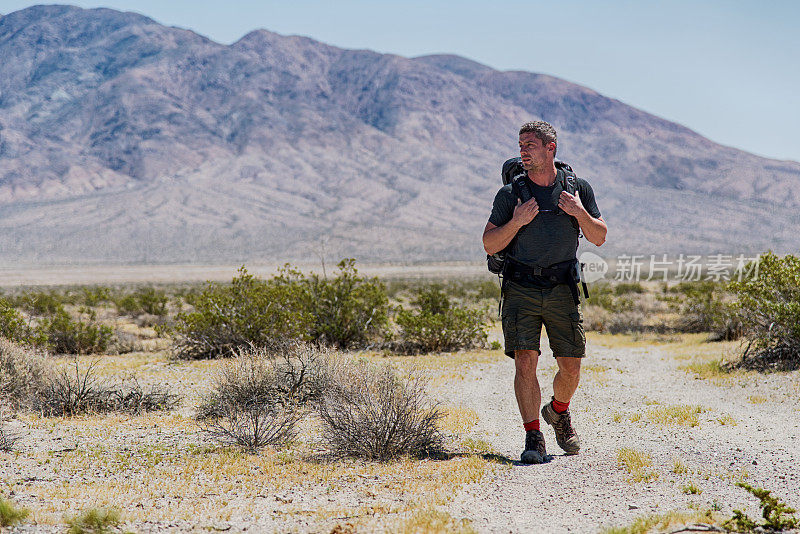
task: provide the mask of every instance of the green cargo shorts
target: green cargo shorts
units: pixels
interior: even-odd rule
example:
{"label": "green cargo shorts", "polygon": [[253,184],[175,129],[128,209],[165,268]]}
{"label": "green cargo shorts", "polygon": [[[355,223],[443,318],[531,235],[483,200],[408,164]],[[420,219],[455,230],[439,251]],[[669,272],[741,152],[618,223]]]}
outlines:
{"label": "green cargo shorts", "polygon": [[506,280],[502,312],[502,322],[506,355],[513,358],[515,350],[535,350],[541,352],[540,345],[541,329],[544,324],[554,357],[585,357],[585,335],[580,307],[575,304],[569,286],[563,283],[547,289],[529,288]]}

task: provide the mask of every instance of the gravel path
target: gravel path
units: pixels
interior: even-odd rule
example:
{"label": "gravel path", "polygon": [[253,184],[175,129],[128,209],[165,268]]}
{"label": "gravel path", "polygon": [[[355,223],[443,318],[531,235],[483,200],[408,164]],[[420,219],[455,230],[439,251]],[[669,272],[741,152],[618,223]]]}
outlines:
{"label": "gravel path", "polygon": [[[469,518],[478,532],[596,532],[604,527],[629,525],[638,516],[699,508],[719,507],[728,518],[733,507],[746,510],[751,517],[759,518],[756,500],[734,484],[742,479],[754,486],[768,489],[800,510],[800,389],[797,376],[780,374],[733,379],[722,385],[699,379],[678,368],[682,362],[670,354],[669,346],[612,349],[589,345],[582,382],[571,404],[574,422],[584,445],[579,456],[562,456],[550,427],[543,428],[553,462],[537,466],[515,465],[502,469],[480,484],[466,487],[454,498],[449,510],[452,516]],[[448,401],[475,410],[481,418],[474,434],[490,443],[499,454],[518,461],[524,438],[513,394],[513,362],[509,359],[471,370],[464,384],[442,394]],[[629,482],[630,475],[617,465],[617,450],[623,446],[652,455],[652,468],[659,478],[650,482]],[[694,427],[648,422],[647,412],[660,406],[701,405],[700,424]],[[550,398],[555,362],[546,349],[538,367],[545,400]],[[691,482],[703,492],[691,496],[682,490]],[[686,465],[688,473],[673,473],[676,459]],[[643,419],[635,423],[629,418],[641,413]]]}

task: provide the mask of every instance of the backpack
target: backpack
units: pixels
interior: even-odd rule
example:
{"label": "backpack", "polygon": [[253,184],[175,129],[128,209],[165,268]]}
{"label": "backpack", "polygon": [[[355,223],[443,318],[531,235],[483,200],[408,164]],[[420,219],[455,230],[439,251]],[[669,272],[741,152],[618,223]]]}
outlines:
{"label": "backpack", "polygon": [[[501,178],[504,185],[511,184],[513,193],[523,203],[533,197],[530,180],[524,168],[520,157],[515,157],[504,162],[501,172]],[[516,235],[503,250],[491,255],[487,253],[487,266],[490,273],[501,275],[504,269],[506,256],[510,253],[516,241]],[[563,189],[574,196],[577,189],[577,177],[570,165],[559,160],[554,161],[556,169],[564,171]],[[581,232],[576,218],[570,216],[572,226]],[[568,215],[559,208],[558,211],[560,215]]]}

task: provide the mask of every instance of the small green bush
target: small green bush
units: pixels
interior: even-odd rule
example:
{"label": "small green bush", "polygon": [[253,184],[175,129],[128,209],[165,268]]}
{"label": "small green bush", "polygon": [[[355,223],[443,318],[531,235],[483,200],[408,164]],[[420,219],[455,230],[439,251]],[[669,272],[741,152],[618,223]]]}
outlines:
{"label": "small green bush", "polygon": [[74,319],[63,307],[59,307],[55,313],[51,316],[41,319],[38,330],[47,337],[47,345],[54,352],[58,354],[87,354],[102,353],[106,351],[113,336],[113,329],[97,321],[96,313],[93,309],[85,308],[80,309],[81,317]]}
{"label": "small green bush", "polygon": [[385,288],[378,279],[359,276],[351,258],[339,263],[339,270],[334,278],[326,278],[315,274],[307,276],[287,265],[276,278],[265,281],[248,274],[243,266],[230,285],[209,284],[200,294],[190,296],[187,300],[195,309],[192,313],[178,313],[175,326],[160,331],[174,334],[175,350],[178,357],[190,359],[229,356],[250,346],[271,347],[278,352],[294,341],[309,341],[333,345],[344,348],[359,348],[384,338],[388,327],[389,304]]}
{"label": "small green bush", "polygon": [[672,287],[667,289],[667,295],[660,298],[669,303],[671,308],[680,314],[680,318],[674,326],[675,331],[690,333],[710,332],[713,340],[733,340],[741,337],[742,331],[741,324],[734,314],[731,302],[733,298],[726,289],[725,285],[717,282],[709,281],[699,281],[695,282],[682,282]]}
{"label": "small green bush", "polygon": [[614,287],[614,294],[618,296],[633,293],[639,294],[646,293],[646,290],[642,284],[638,282],[619,282]]}
{"label": "small green bush", "polygon": [[20,312],[15,309],[7,300],[0,298],[0,337],[8,339],[14,342],[30,346],[41,345],[46,343],[46,336],[36,329],[32,327],[25,319]]}
{"label": "small green bush", "polygon": [[37,291],[35,292],[27,292],[17,299],[20,307],[32,315],[46,315],[53,314],[69,300],[63,294],[52,291],[49,292]]}
{"label": "small green bush", "polygon": [[102,508],[92,508],[78,516],[66,518],[66,522],[68,526],[67,534],[103,534],[113,532],[116,526],[121,523],[120,512],[113,508],[108,509]]}
{"label": "small green bush", "polygon": [[249,274],[242,266],[230,285],[209,283],[192,301],[195,311],[178,313],[174,326],[162,331],[173,334],[173,348],[177,357],[183,359],[215,358],[232,356],[251,346],[279,348],[285,346],[288,341],[309,339],[313,318],[304,306],[297,306],[307,298],[301,287],[292,283],[264,281]]}
{"label": "small green bush", "polygon": [[396,322],[400,330],[401,348],[409,352],[446,352],[483,346],[487,340],[486,325],[486,316],[484,311],[467,309],[453,304],[440,286],[434,285],[420,290],[412,303],[418,307],[418,311],[400,310],[397,315]]}
{"label": "small green bush", "polygon": [[344,259],[338,265],[338,274],[330,279],[313,274],[307,278],[300,275],[296,278],[296,283],[308,293],[304,303],[313,319],[310,337],[312,341],[334,345],[343,348],[360,348],[384,336],[388,327],[389,302],[385,287],[377,278],[366,278],[358,275],[354,259]]}
{"label": "small green bush", "polygon": [[120,297],[115,302],[118,312],[122,315],[136,316],[144,314],[159,316],[165,316],[167,313],[167,306],[169,302],[169,298],[165,291],[150,287],[137,290]]}
{"label": "small green bush", "polygon": [[[782,258],[770,252],[760,257],[757,276],[731,282],[729,287],[736,295],[735,315],[740,320],[748,345],[743,354],[741,365],[748,368],[759,369],[793,369],[800,368],[800,258],[789,254]],[[750,349],[754,349],[754,353],[750,354]]]}
{"label": "small green bush", "polygon": [[83,305],[91,307],[97,306],[105,302],[112,302],[112,294],[113,290],[111,288],[103,286],[94,286],[92,287],[86,287],[82,288],[81,293],[80,300]]}
{"label": "small green bush", "polygon": [[759,505],[762,510],[763,523],[759,525],[740,510],[734,510],[732,518],[722,524],[726,529],[737,532],[753,532],[758,528],[773,532],[781,532],[791,530],[800,527],[800,520],[793,515],[796,511],[772,495],[770,491],[759,488],[755,488],[745,483],[738,482],[737,485],[759,499]]}
{"label": "small green bush", "polygon": [[644,289],[639,283],[629,284],[624,283],[614,286],[606,282],[600,282],[592,284],[586,304],[597,306],[613,313],[632,312],[635,308],[635,304],[631,294],[637,294],[641,292],[636,289],[640,288]]}
{"label": "small green bush", "polygon": [[30,515],[29,510],[17,507],[11,502],[1,497],[0,498],[0,527],[10,527],[23,521]]}

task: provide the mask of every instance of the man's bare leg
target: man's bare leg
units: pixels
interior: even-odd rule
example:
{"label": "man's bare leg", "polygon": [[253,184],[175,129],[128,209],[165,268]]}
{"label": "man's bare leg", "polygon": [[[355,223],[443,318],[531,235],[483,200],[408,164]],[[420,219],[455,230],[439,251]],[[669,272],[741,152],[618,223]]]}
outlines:
{"label": "man's bare leg", "polygon": [[516,372],[514,382],[515,393],[523,423],[538,419],[541,402],[541,393],[537,375],[537,365],[540,352],[533,350],[517,350],[515,353],[515,362]]}
{"label": "man's bare leg", "polygon": [[556,400],[562,403],[569,403],[578,386],[580,379],[581,358],[571,357],[558,357],[556,358],[559,369],[554,378],[553,383],[553,394]]}

